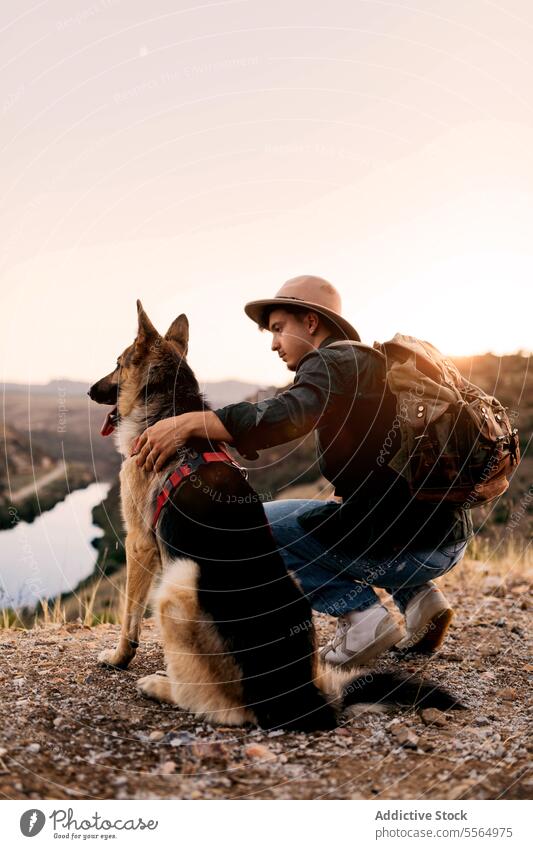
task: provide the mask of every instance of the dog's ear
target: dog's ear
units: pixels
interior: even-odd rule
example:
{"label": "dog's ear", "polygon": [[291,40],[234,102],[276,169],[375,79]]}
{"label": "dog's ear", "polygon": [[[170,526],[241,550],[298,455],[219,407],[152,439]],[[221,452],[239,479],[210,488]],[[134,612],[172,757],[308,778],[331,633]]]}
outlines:
{"label": "dog's ear", "polygon": [[189,337],[189,325],[187,317],[185,314],[181,314],[174,320],[165,335],[165,339],[172,342],[175,342],[183,353],[184,358],[187,354]]}
{"label": "dog's ear", "polygon": [[159,333],[158,332],[151,322],[143,308],[141,301],[137,299],[138,329],[136,343],[139,346],[143,346],[148,343],[159,337]]}

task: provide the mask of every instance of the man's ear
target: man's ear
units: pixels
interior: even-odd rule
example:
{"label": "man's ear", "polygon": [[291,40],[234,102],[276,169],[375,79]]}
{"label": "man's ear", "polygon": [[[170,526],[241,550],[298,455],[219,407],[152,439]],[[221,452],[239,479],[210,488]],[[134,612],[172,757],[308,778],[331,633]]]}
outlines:
{"label": "man's ear", "polygon": [[316,333],[319,327],[320,319],[319,315],[316,313],[311,311],[306,314],[305,318],[308,330],[313,335]]}
{"label": "man's ear", "polygon": [[180,314],[172,323],[165,335],[166,340],[176,343],[182,352],[184,357],[186,357],[188,349],[189,333],[189,323],[186,314]]}
{"label": "man's ear", "polygon": [[141,301],[137,299],[138,327],[137,337],[135,341],[136,346],[143,347],[152,342],[160,336],[158,332],[151,322],[143,308]]}

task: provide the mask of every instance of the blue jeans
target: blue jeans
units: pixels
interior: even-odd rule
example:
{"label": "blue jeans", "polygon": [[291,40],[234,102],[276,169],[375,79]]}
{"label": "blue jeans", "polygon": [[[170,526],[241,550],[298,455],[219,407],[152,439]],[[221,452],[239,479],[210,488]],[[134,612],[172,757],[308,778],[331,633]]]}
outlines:
{"label": "blue jeans", "polygon": [[337,617],[353,610],[363,610],[380,601],[372,586],[382,587],[390,593],[399,609],[404,612],[408,602],[432,579],[442,576],[461,560],[467,545],[466,539],[429,549],[409,548],[379,559],[365,555],[353,556],[348,549],[331,551],[301,527],[298,521],[298,515],[324,503],[308,499],[287,499],[262,503],[275,540],[288,570],[292,572],[314,609]]}

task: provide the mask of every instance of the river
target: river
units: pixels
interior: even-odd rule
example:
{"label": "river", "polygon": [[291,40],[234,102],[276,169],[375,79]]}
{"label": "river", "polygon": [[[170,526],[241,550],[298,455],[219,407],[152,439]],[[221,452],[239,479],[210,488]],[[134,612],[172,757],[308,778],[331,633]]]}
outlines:
{"label": "river", "polygon": [[73,590],[79,582],[91,574],[96,562],[97,553],[90,541],[102,535],[101,529],[92,523],[92,509],[106,497],[110,487],[110,483],[95,483],[74,492],[30,523],[20,521],[12,528],[0,532],[0,608],[10,607],[33,606],[41,599],[54,597],[62,593]]}

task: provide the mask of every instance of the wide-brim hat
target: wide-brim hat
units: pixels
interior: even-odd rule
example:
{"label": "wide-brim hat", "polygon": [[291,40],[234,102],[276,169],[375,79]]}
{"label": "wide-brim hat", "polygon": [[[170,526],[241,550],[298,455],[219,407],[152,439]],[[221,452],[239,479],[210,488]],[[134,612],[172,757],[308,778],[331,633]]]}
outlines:
{"label": "wide-brim hat", "polygon": [[328,319],[335,329],[349,340],[361,341],[359,334],[355,328],[341,315],[342,308],[340,295],[333,285],[323,278],[306,275],[288,280],[273,298],[252,301],[245,304],[245,313],[256,323],[260,325],[265,307],[282,308],[286,305],[302,307],[314,311]]}

